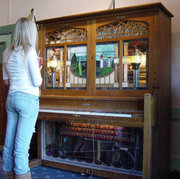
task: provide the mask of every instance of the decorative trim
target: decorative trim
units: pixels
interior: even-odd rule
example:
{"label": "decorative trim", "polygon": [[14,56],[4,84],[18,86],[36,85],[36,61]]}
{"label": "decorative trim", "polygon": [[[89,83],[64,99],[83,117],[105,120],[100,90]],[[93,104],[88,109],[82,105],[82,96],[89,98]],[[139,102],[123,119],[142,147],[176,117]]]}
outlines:
{"label": "decorative trim", "polygon": [[46,36],[46,44],[55,44],[62,43],[73,42],[86,41],[87,39],[87,31],[86,29],[74,28],[64,28],[66,29],[61,29],[51,32],[47,33]]}
{"label": "decorative trim", "polygon": [[117,113],[102,113],[96,112],[80,111],[73,111],[57,110],[41,109],[40,108],[39,112],[50,113],[66,114],[79,115],[84,115],[97,116],[101,116],[116,117],[122,117],[131,118],[132,116],[131,114]]}
{"label": "decorative trim", "polygon": [[130,21],[124,20],[126,21],[116,21],[102,26],[98,27],[96,31],[97,31],[97,39],[103,39],[116,38],[120,37],[135,36],[148,35],[149,33],[149,28],[147,23],[140,21]]}

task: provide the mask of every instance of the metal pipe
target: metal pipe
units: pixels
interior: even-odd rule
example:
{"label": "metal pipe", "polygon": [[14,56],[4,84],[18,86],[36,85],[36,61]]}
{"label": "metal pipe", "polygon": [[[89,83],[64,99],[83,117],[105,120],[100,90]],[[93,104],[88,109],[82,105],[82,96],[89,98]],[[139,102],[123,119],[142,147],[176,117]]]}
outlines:
{"label": "metal pipe", "polygon": [[115,9],[115,0],[113,0],[113,9]]}

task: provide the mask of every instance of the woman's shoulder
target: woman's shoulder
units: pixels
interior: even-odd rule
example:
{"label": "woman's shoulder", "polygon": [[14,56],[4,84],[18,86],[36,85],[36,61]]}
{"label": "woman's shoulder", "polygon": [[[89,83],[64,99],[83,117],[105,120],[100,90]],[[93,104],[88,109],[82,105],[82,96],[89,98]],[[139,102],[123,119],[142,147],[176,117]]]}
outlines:
{"label": "woman's shoulder", "polygon": [[37,60],[37,53],[35,48],[33,47],[28,47],[28,50],[26,55],[27,59],[29,62],[32,61]]}
{"label": "woman's shoulder", "polygon": [[28,48],[28,53],[33,53],[37,54],[36,49],[34,47],[30,46]]}
{"label": "woman's shoulder", "polygon": [[35,48],[33,47],[28,47],[27,56],[31,58],[33,57],[37,57],[37,53]]}

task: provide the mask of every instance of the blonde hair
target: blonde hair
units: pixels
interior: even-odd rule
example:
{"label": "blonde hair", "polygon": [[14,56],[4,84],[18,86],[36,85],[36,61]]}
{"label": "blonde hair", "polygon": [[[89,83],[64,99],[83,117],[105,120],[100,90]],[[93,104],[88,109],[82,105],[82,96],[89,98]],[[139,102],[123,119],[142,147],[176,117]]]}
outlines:
{"label": "blonde hair", "polygon": [[7,53],[8,57],[14,49],[19,46],[23,46],[22,47],[24,51],[25,57],[29,47],[33,47],[36,48],[37,42],[37,30],[35,22],[32,21],[25,17],[21,17],[23,18],[18,19],[16,23],[15,28],[14,35],[12,43],[9,47],[8,46]]}
{"label": "blonde hair", "polygon": [[29,18],[23,17],[19,19],[18,19],[16,23],[15,28],[13,40],[11,45],[5,50],[5,54],[8,62],[8,60],[12,51],[17,47],[21,45],[24,51],[24,63],[27,64],[27,60],[26,57],[29,47],[33,47],[36,48],[37,44],[37,28],[35,22],[28,19]]}
{"label": "blonde hair", "polygon": [[25,51],[27,50],[28,46],[36,48],[37,38],[37,30],[35,22],[32,21],[25,17],[21,17],[23,18],[18,19],[17,23],[16,21],[14,36],[12,44],[12,47],[13,49],[21,45]]}

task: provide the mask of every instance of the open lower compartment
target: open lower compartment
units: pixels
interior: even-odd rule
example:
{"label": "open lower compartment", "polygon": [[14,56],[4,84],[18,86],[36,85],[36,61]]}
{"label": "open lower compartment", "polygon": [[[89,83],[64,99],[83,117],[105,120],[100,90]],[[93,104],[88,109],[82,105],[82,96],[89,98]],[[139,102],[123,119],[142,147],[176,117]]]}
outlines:
{"label": "open lower compartment", "polygon": [[143,128],[125,127],[109,125],[86,123],[69,123],[57,121],[47,121],[43,120],[41,124],[42,139],[41,150],[43,160],[55,162],[63,164],[68,165],[90,169],[92,173],[94,169],[137,176],[142,176],[143,146]]}

